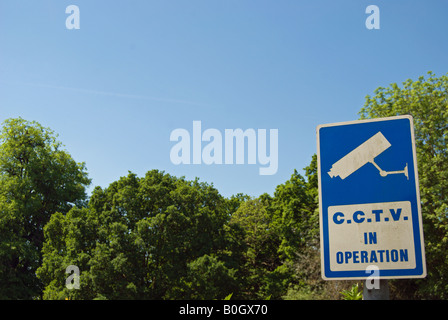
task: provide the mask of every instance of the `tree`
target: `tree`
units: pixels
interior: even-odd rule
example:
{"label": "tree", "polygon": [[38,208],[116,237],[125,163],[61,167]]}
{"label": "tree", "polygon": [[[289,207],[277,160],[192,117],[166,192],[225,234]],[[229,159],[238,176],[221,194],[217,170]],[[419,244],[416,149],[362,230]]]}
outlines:
{"label": "tree", "polygon": [[400,88],[395,82],[387,88],[381,87],[377,88],[373,97],[367,95],[365,106],[360,110],[361,119],[393,116],[397,115],[410,114],[414,119],[417,158],[425,243],[428,276],[426,280],[408,281],[397,287],[398,294],[407,298],[448,298],[448,280],[446,276],[448,270],[448,219],[448,75],[436,77],[432,72],[428,72],[427,77],[421,76],[415,81],[408,79]]}
{"label": "tree", "polygon": [[[295,170],[290,179],[283,184],[278,185],[274,193],[274,197],[264,194],[255,199],[250,199],[241,204],[232,216],[230,223],[240,226],[244,233],[244,239],[247,249],[244,255],[244,261],[240,266],[239,273],[242,279],[243,298],[260,299],[270,296],[274,299],[282,298],[288,291],[289,286],[300,283],[308,287],[310,275],[297,268],[298,265],[305,266],[304,262],[314,261],[319,254],[319,236],[317,174],[317,159],[314,155],[309,166],[305,168],[306,179]],[[310,273],[320,279],[320,269],[313,269]]]}
{"label": "tree", "polygon": [[[213,294],[227,295],[226,289],[235,288],[231,284],[234,277],[235,258],[228,248],[239,248],[235,240],[227,240],[226,230],[231,230],[229,234],[238,236],[238,230],[225,227],[229,217],[227,209],[229,205],[216,189],[207,184],[175,177],[153,169],[141,178],[132,173],[114,182],[106,189],[96,187],[86,208],[74,208],[65,215],[54,214],[45,228],[45,241],[43,249],[43,263],[36,273],[45,285],[44,299],[61,299],[68,297],[75,299],[182,299],[208,297]],[[64,270],[69,265],[77,265],[81,271],[80,290],[69,290],[65,287]],[[218,290],[222,283],[230,285]],[[214,281],[205,281],[216,276]],[[203,281],[195,281],[202,277]]]}
{"label": "tree", "polygon": [[272,205],[277,226],[282,229],[282,243],[279,249],[279,253],[283,259],[290,259],[294,260],[297,251],[308,246],[317,246],[319,231],[318,197],[317,182],[317,158],[315,154],[309,166],[305,168],[306,179],[295,170],[290,179],[276,188]]}
{"label": "tree", "polygon": [[238,282],[235,269],[229,269],[219,258],[214,255],[208,255],[206,254],[189,263],[188,264],[188,272],[187,281],[189,289],[188,296],[192,299],[206,299],[210,300],[215,299],[223,299],[230,293],[238,292]]}
{"label": "tree", "polygon": [[272,222],[272,214],[270,210],[270,204],[273,200],[269,195],[265,194],[255,199],[250,199],[241,204],[232,217],[230,221],[230,225],[236,225],[243,230],[243,239],[246,248],[239,269],[239,275],[242,283],[241,290],[241,297],[249,299],[261,299],[273,294],[278,297],[278,290],[272,291],[274,288],[269,284],[281,263],[277,253],[280,242],[279,235]]}
{"label": "tree", "polygon": [[55,212],[67,213],[75,204],[81,205],[86,198],[85,187],[90,183],[85,170],[85,164],[75,162],[67,151],[62,150],[62,144],[56,140],[54,132],[36,122],[30,122],[20,118],[6,120],[3,124],[0,135],[0,284],[0,299],[28,299],[38,297],[41,292],[41,285],[35,275],[35,271],[42,261],[41,250],[43,242],[43,227]]}

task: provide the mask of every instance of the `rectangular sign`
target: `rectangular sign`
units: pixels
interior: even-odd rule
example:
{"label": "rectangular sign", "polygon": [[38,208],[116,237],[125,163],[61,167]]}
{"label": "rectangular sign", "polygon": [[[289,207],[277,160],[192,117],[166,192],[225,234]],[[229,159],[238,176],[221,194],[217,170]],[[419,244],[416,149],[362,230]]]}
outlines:
{"label": "rectangular sign", "polygon": [[327,280],[336,279],[364,279],[370,276],[369,266],[377,266],[380,278],[420,278],[426,276],[426,271],[416,156],[412,116],[399,116],[395,117],[338,123],[318,126],[317,131],[321,247],[322,277]]}

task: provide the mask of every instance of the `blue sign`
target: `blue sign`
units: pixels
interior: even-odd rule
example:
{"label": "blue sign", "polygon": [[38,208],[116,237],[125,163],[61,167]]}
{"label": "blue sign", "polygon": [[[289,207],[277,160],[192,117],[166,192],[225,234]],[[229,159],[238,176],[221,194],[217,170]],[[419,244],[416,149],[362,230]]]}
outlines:
{"label": "blue sign", "polygon": [[395,117],[338,123],[318,126],[317,131],[321,247],[322,277],[327,280],[336,279],[365,279],[369,277],[373,266],[378,270],[380,278],[421,278],[426,276],[426,268],[415,145],[413,119],[410,115]]}

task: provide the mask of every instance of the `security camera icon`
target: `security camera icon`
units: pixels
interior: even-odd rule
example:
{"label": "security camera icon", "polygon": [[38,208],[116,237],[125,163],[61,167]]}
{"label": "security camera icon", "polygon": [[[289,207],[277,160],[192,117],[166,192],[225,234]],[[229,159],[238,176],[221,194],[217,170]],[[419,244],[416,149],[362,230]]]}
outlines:
{"label": "security camera icon", "polygon": [[331,178],[338,176],[342,179],[346,178],[366,164],[369,163],[373,164],[378,170],[381,177],[385,177],[392,174],[404,174],[409,181],[408,166],[407,162],[404,169],[399,171],[385,171],[376,164],[374,160],[375,158],[391,146],[390,142],[386,139],[382,133],[378,132],[373,136],[336,162],[332,166],[328,173]]}

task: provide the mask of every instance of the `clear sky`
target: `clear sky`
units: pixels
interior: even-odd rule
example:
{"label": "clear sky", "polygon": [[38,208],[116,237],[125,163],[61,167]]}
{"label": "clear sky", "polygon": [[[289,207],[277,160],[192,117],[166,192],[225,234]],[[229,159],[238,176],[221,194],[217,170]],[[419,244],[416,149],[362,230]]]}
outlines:
{"label": "clear sky", "polygon": [[[365,97],[379,87],[414,79],[432,70],[437,76],[448,73],[448,1],[442,0],[191,0],[88,0],[0,0],[0,121],[13,117],[35,120],[57,132],[60,140],[76,161],[85,161],[93,186],[106,186],[131,171],[142,177],[150,169],[163,170],[170,174],[212,183],[225,197],[241,192],[254,196],[274,192],[276,186],[288,180],[295,168],[302,174],[316,150],[316,125],[358,119],[358,113],[365,101]],[[191,133],[194,120],[202,121],[202,129],[215,128],[224,135],[225,129],[278,129],[278,172],[273,175],[259,175],[260,164],[224,165],[174,165],[170,159],[170,150],[177,143],[169,141],[171,132],[182,127]],[[376,5],[380,10],[380,30],[368,30],[364,24],[368,16],[365,12],[368,5]],[[76,4],[80,11],[80,29],[66,29],[66,7]]]}

